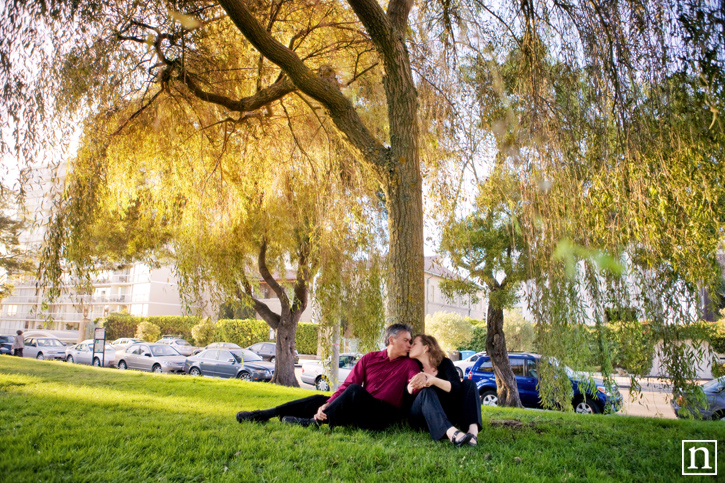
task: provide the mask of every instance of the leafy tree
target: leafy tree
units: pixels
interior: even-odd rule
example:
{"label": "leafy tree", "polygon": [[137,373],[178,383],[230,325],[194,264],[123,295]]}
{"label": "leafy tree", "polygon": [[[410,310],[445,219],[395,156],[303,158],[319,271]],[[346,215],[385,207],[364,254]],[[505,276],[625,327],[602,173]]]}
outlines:
{"label": "leafy tree", "polygon": [[511,308],[517,299],[521,284],[528,277],[527,258],[529,251],[517,220],[522,211],[519,194],[515,188],[516,176],[500,168],[479,186],[479,194],[476,199],[472,214],[459,220],[452,220],[444,231],[440,249],[449,257],[456,268],[464,270],[468,275],[466,279],[444,281],[441,285],[444,293],[468,293],[475,298],[480,286],[486,287],[488,298],[486,341],[486,350],[492,361],[497,384],[499,401],[506,406],[521,407],[515,376],[509,365],[504,327],[504,309]]}
{"label": "leafy tree", "polygon": [[462,343],[471,339],[473,330],[472,324],[463,316],[457,313],[440,311],[426,317],[426,325],[428,333],[432,335],[437,339],[444,350],[452,350],[458,347]]}
{"label": "leafy tree", "polygon": [[15,201],[15,195],[11,190],[0,184],[0,300],[10,294],[13,288],[11,281],[12,277],[32,270],[32,265],[27,250],[19,242],[19,234],[26,226],[24,221],[19,217]]}

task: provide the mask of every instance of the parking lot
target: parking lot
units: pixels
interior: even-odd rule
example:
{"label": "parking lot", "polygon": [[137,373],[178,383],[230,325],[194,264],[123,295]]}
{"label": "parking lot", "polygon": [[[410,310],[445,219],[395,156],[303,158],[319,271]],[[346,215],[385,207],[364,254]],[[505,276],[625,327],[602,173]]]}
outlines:
{"label": "parking lot", "polygon": [[[676,419],[675,413],[669,403],[671,396],[671,390],[665,386],[665,381],[658,379],[644,379],[640,381],[642,388],[641,394],[637,394],[632,401],[630,390],[630,382],[629,378],[623,377],[614,377],[617,383],[624,400],[624,407],[618,414],[626,415],[648,417],[654,417],[670,419]],[[315,391],[314,386],[302,382],[300,378],[301,371],[301,367],[299,366],[294,369],[301,388]]]}

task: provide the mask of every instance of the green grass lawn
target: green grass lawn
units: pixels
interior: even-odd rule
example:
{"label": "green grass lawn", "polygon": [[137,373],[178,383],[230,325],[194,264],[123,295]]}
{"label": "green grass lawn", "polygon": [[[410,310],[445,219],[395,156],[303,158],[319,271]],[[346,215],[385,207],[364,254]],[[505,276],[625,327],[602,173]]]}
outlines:
{"label": "green grass lawn", "polygon": [[[681,439],[719,439],[719,475],[725,475],[725,424],[706,421],[680,421],[618,416],[586,416],[539,411],[483,408],[484,427],[477,448],[454,448],[449,442],[433,442],[428,435],[403,428],[377,433],[341,428],[331,431],[287,426],[275,419],[265,424],[235,422],[236,411],[264,408],[312,394],[308,390],[284,388],[270,384],[144,373],[0,356],[0,480],[4,482],[187,482],[220,481],[236,482],[359,481],[447,481],[458,482],[497,481],[513,483],[544,481],[649,481],[695,480],[709,477],[681,477]],[[509,418],[522,422],[517,428],[496,423]]]}

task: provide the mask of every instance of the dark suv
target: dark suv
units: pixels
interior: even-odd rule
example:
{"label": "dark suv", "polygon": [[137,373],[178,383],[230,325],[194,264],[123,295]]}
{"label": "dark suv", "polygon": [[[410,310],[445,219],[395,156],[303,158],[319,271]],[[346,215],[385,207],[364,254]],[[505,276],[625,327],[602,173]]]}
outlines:
{"label": "dark suv", "polygon": [[[612,388],[612,392],[608,392],[602,379],[592,379],[590,384],[589,378],[578,377],[570,368],[565,366],[565,370],[572,384],[573,394],[572,403],[576,413],[600,414],[606,411],[615,412],[621,408],[622,397],[616,385]],[[508,356],[511,367],[515,376],[522,406],[532,408],[543,408],[538,389],[538,367],[540,363],[541,355],[530,353],[516,353],[510,352]],[[483,405],[497,406],[497,387],[490,357],[484,355],[476,361],[468,373],[468,378],[476,382]]]}

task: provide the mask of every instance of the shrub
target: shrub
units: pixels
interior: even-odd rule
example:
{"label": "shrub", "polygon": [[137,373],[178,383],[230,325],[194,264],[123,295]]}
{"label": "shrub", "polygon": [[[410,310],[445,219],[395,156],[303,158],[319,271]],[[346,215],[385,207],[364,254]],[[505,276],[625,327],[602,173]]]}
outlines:
{"label": "shrub", "polygon": [[142,322],[136,327],[135,337],[143,340],[149,342],[154,342],[160,339],[161,335],[160,328],[156,325],[152,323],[148,322]]}
{"label": "shrub", "polygon": [[295,341],[296,350],[302,354],[316,354],[318,345],[318,331],[319,325],[314,323],[301,323],[298,324]]}
{"label": "shrub", "polygon": [[435,337],[443,349],[447,351],[456,349],[463,343],[470,341],[473,333],[473,327],[470,321],[460,314],[448,312],[436,312],[435,314],[426,316],[425,324],[427,332]]}
{"label": "shrub", "polygon": [[189,342],[193,341],[191,330],[200,320],[200,317],[180,316],[154,316],[150,317],[138,318],[144,321],[152,323],[159,327],[162,335],[172,335],[181,337]]}
{"label": "shrub", "polygon": [[192,336],[196,345],[201,346],[205,346],[211,343],[215,340],[216,330],[216,326],[208,317],[203,319],[191,329]]}
{"label": "shrub", "polygon": [[269,327],[267,323],[263,321],[254,319],[245,319],[241,320],[235,319],[226,319],[217,321],[215,341],[235,343],[242,347],[247,347],[258,342],[269,341]]}
{"label": "shrub", "polygon": [[134,337],[135,331],[138,324],[138,319],[129,315],[126,313],[113,313],[108,315],[102,323],[102,327],[106,328],[106,336],[107,340],[113,340],[124,337]]}
{"label": "shrub", "polygon": [[512,351],[533,351],[535,340],[535,329],[533,323],[525,320],[519,310],[504,310],[504,324],[503,328],[506,341],[507,350]]}

